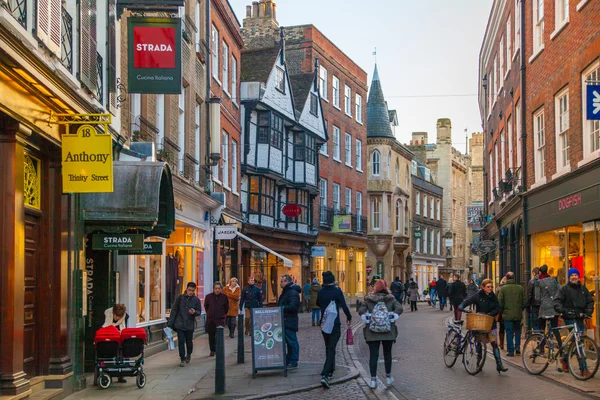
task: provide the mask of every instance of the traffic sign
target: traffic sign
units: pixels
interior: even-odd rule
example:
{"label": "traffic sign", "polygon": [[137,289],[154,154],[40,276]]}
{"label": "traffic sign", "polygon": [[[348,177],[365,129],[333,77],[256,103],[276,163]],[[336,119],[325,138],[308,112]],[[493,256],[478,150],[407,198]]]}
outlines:
{"label": "traffic sign", "polygon": [[478,245],[479,250],[480,250],[485,253],[487,253],[495,251],[498,247],[496,242],[492,240],[482,240]]}
{"label": "traffic sign", "polygon": [[586,89],[587,120],[600,120],[600,85],[598,84],[591,85],[589,84]]}
{"label": "traffic sign", "polygon": [[371,274],[372,270],[372,268],[369,264],[366,268],[366,271],[368,275]]}

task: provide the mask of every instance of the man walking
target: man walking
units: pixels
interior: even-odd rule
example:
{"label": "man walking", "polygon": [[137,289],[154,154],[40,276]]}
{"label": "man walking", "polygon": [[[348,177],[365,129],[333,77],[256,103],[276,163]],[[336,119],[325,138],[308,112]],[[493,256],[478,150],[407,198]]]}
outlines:
{"label": "man walking", "polygon": [[226,316],[229,309],[229,300],[227,296],[222,293],[222,284],[216,281],[213,285],[213,292],[206,295],[205,299],[206,321],[206,327],[209,337],[210,357],[214,356],[216,351],[216,337],[217,327],[224,327]]}
{"label": "man walking", "polygon": [[459,274],[455,274],[453,283],[449,293],[450,302],[453,307],[454,315],[454,321],[460,321],[462,317],[462,312],[460,311],[458,306],[462,303],[467,296],[466,289],[466,285],[461,280]]}
{"label": "man walking", "polygon": [[540,268],[536,267],[532,269],[532,278],[528,281],[527,288],[527,306],[528,310],[527,331],[527,336],[532,332],[539,331],[538,315],[539,315],[540,302],[535,298],[536,282],[538,281],[539,273]]}
{"label": "man walking", "polygon": [[178,345],[180,360],[180,367],[185,367],[185,364],[190,362],[193,349],[193,335],[196,323],[195,317],[201,315],[201,300],[195,295],[196,285],[194,282],[188,282],[185,293],[178,295],[174,302],[168,324],[169,327],[177,332],[178,340]]}
{"label": "man walking", "polygon": [[505,328],[507,347],[507,356],[512,358],[515,354],[520,355],[522,313],[527,303],[527,298],[524,288],[520,285],[516,284],[515,277],[513,272],[506,273],[506,284],[500,289],[498,297],[499,302],[502,312],[502,317]]}
{"label": "man walking", "polygon": [[311,295],[310,292],[311,282],[309,279],[306,284],[303,287],[303,301],[304,311],[309,312],[309,304]]}
{"label": "man walking", "polygon": [[300,294],[301,288],[297,285],[293,283],[291,276],[286,274],[281,277],[280,281],[280,285],[282,292],[278,300],[277,305],[283,308],[284,318],[284,323],[285,341],[287,346],[286,359],[288,369],[298,368],[299,352],[299,343],[297,338],[298,326],[298,314],[300,307]]}
{"label": "man walking", "polygon": [[438,296],[440,306],[440,310],[444,309],[446,305],[447,289],[447,283],[445,279],[441,276],[440,276],[436,283],[436,289]]}
{"label": "man walking", "polygon": [[396,300],[402,304],[402,294],[404,290],[404,287],[401,282],[399,277],[397,275],[391,285],[391,291]]}
{"label": "man walking", "polygon": [[251,309],[256,308],[262,308],[263,304],[262,291],[255,284],[255,280],[253,276],[248,277],[248,285],[243,288],[240,300],[239,310],[245,307],[245,335],[251,335],[250,320],[251,322]]}

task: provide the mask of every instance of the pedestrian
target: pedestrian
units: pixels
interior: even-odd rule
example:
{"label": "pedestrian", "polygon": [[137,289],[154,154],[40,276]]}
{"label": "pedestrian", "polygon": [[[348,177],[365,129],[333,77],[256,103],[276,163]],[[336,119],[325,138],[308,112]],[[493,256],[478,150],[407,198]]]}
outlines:
{"label": "pedestrian", "polygon": [[434,276],[432,280],[429,284],[430,292],[430,296],[432,305],[435,309],[436,306],[437,294],[437,282]]}
{"label": "pedestrian", "polygon": [[478,292],[479,290],[479,288],[473,279],[469,279],[469,283],[467,286],[467,297],[469,297]]}
{"label": "pedestrian", "polygon": [[248,285],[243,288],[240,300],[239,311],[245,306],[245,335],[252,335],[250,326],[251,318],[251,309],[256,308],[263,308],[263,298],[261,289],[255,285],[255,279],[252,275],[248,279]]}
{"label": "pedestrian", "polygon": [[[558,317],[559,313],[555,310],[554,300],[558,295],[560,287],[555,278],[551,277],[548,273],[548,266],[544,264],[540,268],[540,273],[534,287],[535,299],[540,303],[538,323],[540,331],[545,331],[548,323],[552,329],[558,327]],[[559,347],[562,346],[562,339],[558,330],[553,331]]]}
{"label": "pedestrian", "polygon": [[[104,320],[102,326],[104,328],[110,326],[114,326],[120,331],[127,328],[129,316],[126,312],[126,306],[123,304],[114,304],[114,306],[105,310],[104,315]],[[118,383],[127,383],[126,379],[123,377],[118,377]]]}
{"label": "pedestrian", "polygon": [[462,317],[462,312],[457,307],[464,301],[467,296],[467,289],[465,284],[461,280],[459,274],[454,274],[454,281],[449,292],[450,303],[453,307],[454,311],[454,321],[461,321]]}
{"label": "pedestrian", "polygon": [[318,293],[321,288],[318,278],[314,278],[312,284],[310,288],[310,296],[309,305],[312,311],[312,326],[319,326],[321,310],[317,303],[317,297]]}
{"label": "pedestrian", "polygon": [[507,357],[513,357],[515,354],[520,355],[521,333],[521,324],[524,308],[526,307],[527,301],[525,290],[521,285],[516,284],[515,277],[513,272],[506,273],[506,284],[500,289],[498,298],[501,309],[506,333],[507,353]]}
{"label": "pedestrian", "polygon": [[375,274],[372,278],[368,285],[368,293],[372,293],[373,290],[376,282],[382,278],[379,275]]}
{"label": "pedestrian", "polygon": [[440,306],[440,310],[444,309],[446,305],[447,287],[447,283],[445,279],[441,276],[440,276],[436,283],[436,290],[438,294],[438,297]]}
{"label": "pedestrian", "polygon": [[283,308],[284,318],[284,324],[285,342],[287,346],[286,357],[287,369],[291,369],[298,368],[299,352],[299,343],[297,338],[298,326],[298,313],[301,307],[300,300],[300,293],[302,289],[297,285],[293,283],[291,276],[286,274],[282,276],[279,283],[282,290],[277,305]]}
{"label": "pedestrian", "polygon": [[417,302],[419,295],[417,286],[414,280],[411,284],[407,293],[408,298],[409,302],[410,300],[411,312],[416,311],[418,311],[417,306]]}
{"label": "pedestrian", "polygon": [[323,288],[318,291],[316,302],[325,317],[325,312],[328,308],[331,302],[335,302],[337,313],[333,327],[333,329],[330,334],[322,331],[322,335],[324,340],[326,352],[326,359],[321,372],[321,385],[328,389],[330,386],[329,381],[333,375],[335,368],[336,347],[341,335],[341,321],[339,315],[340,308],[342,308],[346,316],[346,321],[349,326],[353,318],[347,306],[343,292],[333,284],[335,280],[333,273],[329,271],[322,272],[323,280]]}
{"label": "pedestrian", "polygon": [[206,328],[209,338],[209,346],[210,352],[209,357],[214,356],[216,351],[216,337],[217,327],[222,327],[224,326],[229,307],[229,300],[227,296],[222,293],[223,288],[221,283],[217,281],[213,285],[213,292],[206,295],[205,299],[206,321]]}
{"label": "pedestrian", "polygon": [[390,288],[393,296],[395,297],[397,301],[401,303],[402,295],[403,290],[404,292],[404,287],[401,282],[399,277],[397,275],[392,283]]}
{"label": "pedestrian", "polygon": [[400,295],[400,303],[403,304],[404,304],[406,296],[406,292],[405,285],[402,281],[403,280],[399,280],[399,282],[402,288]]}
{"label": "pedestrian", "polygon": [[[384,280],[380,280],[376,285],[373,293],[366,296],[360,306],[358,313],[366,324],[363,331],[365,340],[369,346],[370,358],[369,363],[371,378],[369,387],[373,389],[377,388],[377,369],[380,347],[383,347],[384,363],[386,375],[386,385],[391,385],[395,379],[391,376],[392,358],[392,347],[395,342],[398,335],[398,330],[395,323],[403,311],[403,307],[388,290]],[[413,281],[416,291],[416,285]]]}
{"label": "pedestrian", "polygon": [[238,283],[237,278],[233,277],[229,280],[229,285],[225,286],[223,292],[227,297],[229,301],[229,308],[226,317],[226,324],[229,329],[229,334],[230,338],[235,338],[235,331],[237,323],[237,319],[239,312],[239,305],[241,294],[241,289]]}
{"label": "pedestrian", "polygon": [[[592,296],[588,289],[581,282],[580,271],[576,268],[570,268],[568,271],[569,281],[565,285],[561,287],[554,301],[554,306],[557,313],[561,314],[566,325],[577,325],[579,332],[585,332],[584,319],[591,318],[594,310],[594,301]],[[591,374],[587,366],[587,361],[583,358],[578,358],[580,371],[583,377],[589,377]],[[567,354],[565,353],[561,359],[561,366],[562,372],[568,372]]]}
{"label": "pedestrian", "polygon": [[[532,278],[528,281],[527,288],[527,309],[528,313],[527,328],[527,332],[528,336],[530,333],[539,331],[539,321],[538,323],[540,303],[536,298],[535,294],[536,290],[536,283],[538,280],[540,269],[536,266],[532,271]],[[537,287],[537,291],[539,292],[539,287]]]}
{"label": "pedestrian", "polygon": [[[494,317],[500,314],[501,311],[498,299],[493,290],[493,284],[491,279],[484,279],[481,284],[481,288],[477,293],[466,299],[458,306],[459,311],[464,311],[467,306],[474,305],[477,313],[482,313]],[[490,332],[485,334],[484,339],[486,343],[490,343],[492,347],[498,373],[507,371],[507,368],[503,367],[497,340],[496,320],[494,321]]]}
{"label": "pedestrian", "polygon": [[195,295],[196,285],[194,282],[189,282],[184,293],[177,296],[171,309],[170,317],[167,326],[177,332],[180,363],[180,367],[185,367],[185,363],[189,363],[191,359],[191,355],[193,351],[193,335],[196,325],[196,321],[195,317],[201,315],[201,300]]}
{"label": "pedestrian", "polygon": [[309,303],[311,295],[310,291],[311,285],[311,283],[310,278],[305,284],[303,287],[303,310],[307,312],[309,312],[310,308],[309,307]]}
{"label": "pedestrian", "polygon": [[453,281],[449,281],[447,285],[446,292],[447,300],[447,304],[448,302],[450,306],[448,310],[453,311],[453,305],[450,301],[450,295],[452,288]]}
{"label": "pedestrian", "polygon": [[[502,317],[502,313],[501,312],[498,316],[497,322],[499,322],[498,339],[498,344],[500,349],[504,350],[505,334],[505,329],[504,322]],[[503,277],[500,281],[499,286],[495,290],[497,297],[499,293],[499,291],[506,283],[506,277]]]}

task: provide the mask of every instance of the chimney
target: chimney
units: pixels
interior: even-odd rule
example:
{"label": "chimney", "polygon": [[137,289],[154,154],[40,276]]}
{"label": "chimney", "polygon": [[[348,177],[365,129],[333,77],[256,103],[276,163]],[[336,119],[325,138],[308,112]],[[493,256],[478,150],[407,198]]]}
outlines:
{"label": "chimney", "polygon": [[266,0],[266,12],[265,16],[273,17],[272,16],[272,7],[273,3],[272,0]]}
{"label": "chimney", "polygon": [[276,4],[274,1],[272,4],[272,17],[273,21],[277,21],[276,14]]}
{"label": "chimney", "polygon": [[258,17],[260,18],[265,17],[266,9],[266,5],[265,0],[260,0],[259,3],[259,8]]}
{"label": "chimney", "polygon": [[258,1],[253,1],[252,4],[252,16],[253,18],[257,18],[259,14],[259,5]]}
{"label": "chimney", "polygon": [[249,5],[247,6],[246,7],[246,18],[251,18],[252,16],[252,7],[253,6]]}

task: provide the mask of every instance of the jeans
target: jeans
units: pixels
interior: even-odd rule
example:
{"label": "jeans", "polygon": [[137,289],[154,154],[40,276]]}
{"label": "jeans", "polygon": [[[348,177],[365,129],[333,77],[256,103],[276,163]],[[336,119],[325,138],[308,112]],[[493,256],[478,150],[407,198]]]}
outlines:
{"label": "jeans", "polygon": [[[580,332],[585,333],[585,328],[584,324],[582,320],[575,320],[565,319],[564,321],[566,325],[569,325],[576,324],[578,329]],[[576,351],[577,358],[579,362],[579,367],[581,372],[582,371],[587,370],[587,363],[585,358],[581,358],[579,357],[577,352]],[[566,351],[563,356],[563,360],[566,361],[568,360],[568,355]],[[573,328],[569,329],[572,330]]]}
{"label": "jeans", "polygon": [[411,309],[411,311],[415,311],[419,310],[417,308],[417,301],[410,301]]}
{"label": "jeans", "polygon": [[303,303],[303,307],[306,312],[309,312],[309,304],[310,296],[304,296]]}
{"label": "jeans", "polygon": [[[549,322],[551,328],[555,328],[558,327],[558,317],[554,317],[549,319],[543,318],[539,318],[538,323],[539,323],[539,327],[542,332],[544,332],[546,328],[547,322]],[[554,330],[553,332],[556,339],[559,347],[562,345],[562,341],[561,336],[558,330]]]}
{"label": "jeans", "polygon": [[521,339],[521,321],[504,321],[506,336],[507,352],[510,354],[514,354],[515,350],[520,351]]}
{"label": "jeans", "polygon": [[535,307],[531,306],[533,307],[529,307],[528,314],[528,322],[527,331],[529,332],[533,331],[535,332],[539,331],[539,319],[538,315],[539,311],[539,307]]}
{"label": "jeans", "polygon": [[433,307],[436,307],[437,295],[437,293],[435,289],[432,289],[430,295],[431,302]]}
{"label": "jeans", "polygon": [[392,293],[394,297],[397,300],[395,301],[401,302],[401,293],[399,292],[396,292]]}
{"label": "jeans", "polygon": [[318,309],[312,309],[312,322],[318,324],[319,324],[320,320],[320,308],[316,308]]}
{"label": "jeans", "polygon": [[390,374],[392,365],[392,348],[394,341],[392,340],[386,340],[384,341],[377,341],[367,342],[369,347],[370,352],[370,356],[369,365],[370,369],[371,377],[377,377],[377,368],[379,353],[380,343],[383,347],[384,362],[386,374]]}
{"label": "jeans", "polygon": [[403,304],[405,303],[406,297],[406,293],[404,292],[402,292],[400,297],[401,297],[400,303]]}
{"label": "jeans", "polygon": [[445,308],[446,304],[446,297],[440,297],[440,310],[443,310]]}
{"label": "jeans", "polygon": [[285,328],[285,337],[287,349],[286,356],[286,361],[287,365],[297,365],[299,358],[299,343],[297,337],[297,332],[292,331]]}
{"label": "jeans", "polygon": [[187,356],[191,355],[193,350],[193,331],[189,331],[177,330],[178,343],[179,355],[182,362],[186,356],[186,346],[187,348]]}
{"label": "jeans", "polygon": [[335,363],[336,347],[341,335],[341,328],[340,324],[335,324],[331,334],[322,333],[324,339],[326,351],[326,359],[320,375],[325,376],[332,374],[335,369]]}
{"label": "jeans", "polygon": [[208,334],[209,340],[209,350],[212,352],[216,352],[216,333],[210,333]]}

